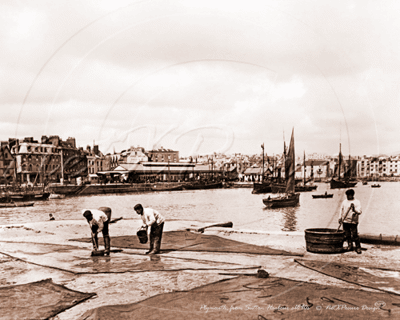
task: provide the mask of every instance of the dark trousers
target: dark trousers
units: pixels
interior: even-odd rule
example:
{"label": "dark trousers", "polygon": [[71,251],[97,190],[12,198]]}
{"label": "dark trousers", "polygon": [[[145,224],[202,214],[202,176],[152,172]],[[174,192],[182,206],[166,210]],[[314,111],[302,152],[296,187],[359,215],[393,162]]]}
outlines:
{"label": "dark trousers", "polygon": [[[105,252],[109,254],[110,250],[110,242],[109,229],[109,225],[111,218],[111,208],[105,207],[100,207],[99,210],[103,211],[106,215],[108,219],[107,220],[107,221],[103,223],[103,227],[102,232],[104,243]],[[98,248],[98,242],[97,231],[96,233],[94,229],[94,239],[92,239]]]}
{"label": "dark trousers", "polygon": [[109,223],[111,219],[111,212],[112,214],[111,208],[105,207],[100,207],[99,210],[103,211],[107,217],[107,220],[104,224],[102,232],[104,238],[104,236],[109,236]]}
{"label": "dark trousers", "polygon": [[160,251],[164,222],[159,225],[154,226],[151,226],[150,235],[150,251],[154,251],[158,253]]}
{"label": "dark trousers", "polygon": [[345,235],[345,239],[348,243],[349,244],[349,248],[352,248],[353,246],[353,242],[355,242],[356,249],[357,248],[361,248],[360,241],[357,228],[358,228],[358,224],[347,223],[343,223],[343,228]]}

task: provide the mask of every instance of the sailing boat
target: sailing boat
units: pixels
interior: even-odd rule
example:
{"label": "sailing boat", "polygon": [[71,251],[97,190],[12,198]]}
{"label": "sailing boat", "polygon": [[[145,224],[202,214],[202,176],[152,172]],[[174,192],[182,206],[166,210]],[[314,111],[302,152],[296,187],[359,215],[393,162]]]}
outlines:
{"label": "sailing boat", "polygon": [[287,156],[287,166],[288,170],[285,174],[287,177],[285,193],[279,196],[275,197],[270,197],[263,199],[263,202],[266,207],[270,208],[291,207],[295,206],[299,204],[299,200],[300,194],[295,192],[295,159],[294,136],[294,130],[293,128],[290,142],[289,149]]}
{"label": "sailing boat", "polygon": [[261,182],[255,182],[253,183],[253,187],[252,194],[268,193],[271,192],[271,183],[270,181],[265,179],[265,171],[264,173],[265,166],[264,153],[265,155],[264,148],[264,142],[261,146],[262,150],[262,171]]}
{"label": "sailing boat", "polygon": [[341,145],[340,143],[339,157],[338,162],[338,178],[336,181],[333,177],[330,182],[330,187],[331,189],[342,188],[349,188],[354,187],[357,183],[357,181],[341,180],[341,169],[343,158],[342,160]]}
{"label": "sailing boat", "polygon": [[271,192],[274,193],[284,193],[286,189],[286,184],[287,184],[290,161],[288,161],[288,157],[286,153],[287,150],[286,145],[284,140],[284,150],[283,154],[284,164],[285,176],[285,180],[282,182],[281,180],[275,181],[275,182],[271,184]]}

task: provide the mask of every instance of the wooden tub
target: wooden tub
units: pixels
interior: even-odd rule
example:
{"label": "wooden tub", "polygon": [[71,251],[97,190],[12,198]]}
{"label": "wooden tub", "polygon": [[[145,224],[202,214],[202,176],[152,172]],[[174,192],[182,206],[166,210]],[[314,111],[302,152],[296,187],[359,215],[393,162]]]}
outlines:
{"label": "wooden tub", "polygon": [[305,229],[306,250],[309,252],[318,253],[339,253],[344,251],[343,247],[344,239],[344,231],[340,230],[324,228],[317,228],[313,229]]}

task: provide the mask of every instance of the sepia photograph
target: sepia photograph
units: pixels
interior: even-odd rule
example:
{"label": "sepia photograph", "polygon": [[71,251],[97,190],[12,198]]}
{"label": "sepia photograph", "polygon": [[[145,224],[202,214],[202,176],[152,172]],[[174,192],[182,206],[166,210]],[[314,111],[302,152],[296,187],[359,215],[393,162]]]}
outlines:
{"label": "sepia photograph", "polygon": [[2,320],[225,319],[369,319],[400,318],[400,185],[400,2],[365,0],[278,0],[89,0],[85,1],[5,0],[0,2],[0,307]]}

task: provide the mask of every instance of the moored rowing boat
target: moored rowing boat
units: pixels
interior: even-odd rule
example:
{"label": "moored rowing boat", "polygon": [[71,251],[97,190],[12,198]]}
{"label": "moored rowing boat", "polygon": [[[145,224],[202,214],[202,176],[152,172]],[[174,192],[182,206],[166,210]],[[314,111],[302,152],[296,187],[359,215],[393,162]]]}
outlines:
{"label": "moored rowing boat", "polygon": [[8,203],[0,203],[0,208],[7,208],[22,207],[26,207],[33,206],[34,204],[34,202],[22,202],[14,203],[16,202],[12,202]]}

